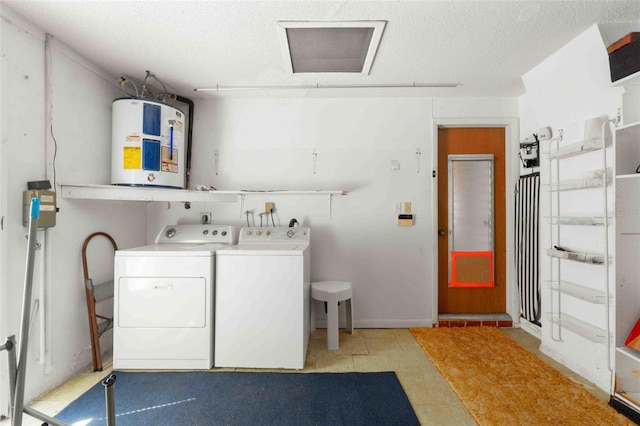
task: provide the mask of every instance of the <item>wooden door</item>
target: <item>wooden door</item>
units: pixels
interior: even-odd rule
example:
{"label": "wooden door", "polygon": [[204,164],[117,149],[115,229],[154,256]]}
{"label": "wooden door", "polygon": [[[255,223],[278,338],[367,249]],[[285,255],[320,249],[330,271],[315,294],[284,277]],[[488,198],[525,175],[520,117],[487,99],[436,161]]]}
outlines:
{"label": "wooden door", "polygon": [[[438,186],[438,313],[443,314],[473,314],[502,313],[506,312],[506,240],[505,235],[506,227],[505,172],[505,128],[440,128],[438,134],[438,169],[439,173]],[[448,161],[449,155],[474,155],[477,154],[493,154],[494,177],[493,200],[494,224],[493,287],[465,288],[449,287],[449,214]]]}

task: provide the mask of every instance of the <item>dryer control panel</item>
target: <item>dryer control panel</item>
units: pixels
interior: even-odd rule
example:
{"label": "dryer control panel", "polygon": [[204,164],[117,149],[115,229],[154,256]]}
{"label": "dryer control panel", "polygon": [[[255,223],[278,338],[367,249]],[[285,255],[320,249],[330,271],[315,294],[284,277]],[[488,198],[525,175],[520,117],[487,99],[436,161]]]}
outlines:
{"label": "dryer control panel", "polygon": [[306,227],[296,227],[292,228],[278,227],[245,227],[240,230],[239,242],[258,241],[273,242],[288,241],[292,240],[302,242],[308,242],[309,240],[310,229]]}
{"label": "dryer control panel", "polygon": [[234,244],[236,237],[235,227],[227,225],[218,225],[208,224],[204,225],[198,224],[197,225],[190,224],[186,225],[165,225],[155,239],[155,244],[169,244],[173,243],[180,244],[202,244],[211,243]]}

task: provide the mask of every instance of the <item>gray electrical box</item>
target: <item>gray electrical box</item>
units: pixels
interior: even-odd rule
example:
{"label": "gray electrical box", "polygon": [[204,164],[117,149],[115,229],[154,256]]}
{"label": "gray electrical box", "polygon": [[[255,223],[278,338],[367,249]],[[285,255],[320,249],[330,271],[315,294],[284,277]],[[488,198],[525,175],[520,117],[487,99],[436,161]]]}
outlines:
{"label": "gray electrical box", "polygon": [[56,223],[56,193],[53,191],[45,189],[31,189],[23,192],[23,226],[28,226],[30,217],[31,198],[40,198],[40,208],[38,224],[38,229],[42,229],[54,227]]}

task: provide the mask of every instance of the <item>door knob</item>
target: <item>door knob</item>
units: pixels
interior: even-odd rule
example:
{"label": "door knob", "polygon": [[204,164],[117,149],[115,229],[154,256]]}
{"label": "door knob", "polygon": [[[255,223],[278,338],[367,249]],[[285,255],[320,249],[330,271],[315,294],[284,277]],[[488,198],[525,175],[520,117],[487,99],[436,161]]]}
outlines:
{"label": "door knob", "polygon": [[445,234],[445,230],[441,229],[438,230],[438,235],[440,236],[444,236]]}

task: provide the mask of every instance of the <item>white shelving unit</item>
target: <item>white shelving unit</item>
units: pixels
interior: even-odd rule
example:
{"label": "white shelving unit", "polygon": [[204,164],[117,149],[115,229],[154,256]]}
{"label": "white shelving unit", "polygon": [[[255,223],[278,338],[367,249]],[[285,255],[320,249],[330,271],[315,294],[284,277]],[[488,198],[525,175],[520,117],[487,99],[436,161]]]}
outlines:
{"label": "white shelving unit", "polygon": [[640,379],[637,374],[640,369],[640,351],[625,346],[626,339],[640,317],[640,141],[640,121],[617,128],[615,134],[615,180],[614,184],[616,208],[616,222],[615,243],[616,257],[615,264],[616,298],[615,379],[615,388],[612,398],[612,405],[627,411],[631,410],[640,416]]}
{"label": "white shelving unit", "polygon": [[[551,292],[551,307],[547,317],[551,326],[552,339],[559,342],[564,341],[563,331],[567,330],[594,343],[611,343],[610,309],[613,300],[611,290],[608,284],[609,274],[608,268],[612,259],[608,247],[608,229],[611,222],[607,204],[607,192],[612,180],[612,170],[607,165],[606,153],[607,144],[604,136],[561,145],[561,138],[553,139],[546,155],[549,166],[549,180],[547,184],[549,199],[549,215],[546,220],[550,223],[550,245],[546,251],[550,264],[550,275],[546,286]],[[603,232],[605,244],[604,250],[598,253],[568,249],[580,244],[573,241],[565,241],[563,237],[567,227],[583,227],[600,228]],[[563,159],[596,151],[600,152],[602,169],[583,172],[584,178],[563,179],[561,163]],[[588,190],[584,198],[595,207],[588,209],[592,211],[602,211],[600,216],[584,216],[562,215],[564,207],[563,199],[565,192]],[[565,271],[570,268],[566,262],[594,265],[604,269],[605,283],[593,282],[573,282]],[[593,323],[580,319],[565,307],[573,304],[574,300],[605,307],[593,312],[604,312],[605,318],[595,318]],[[595,324],[606,324],[605,328]]]}

